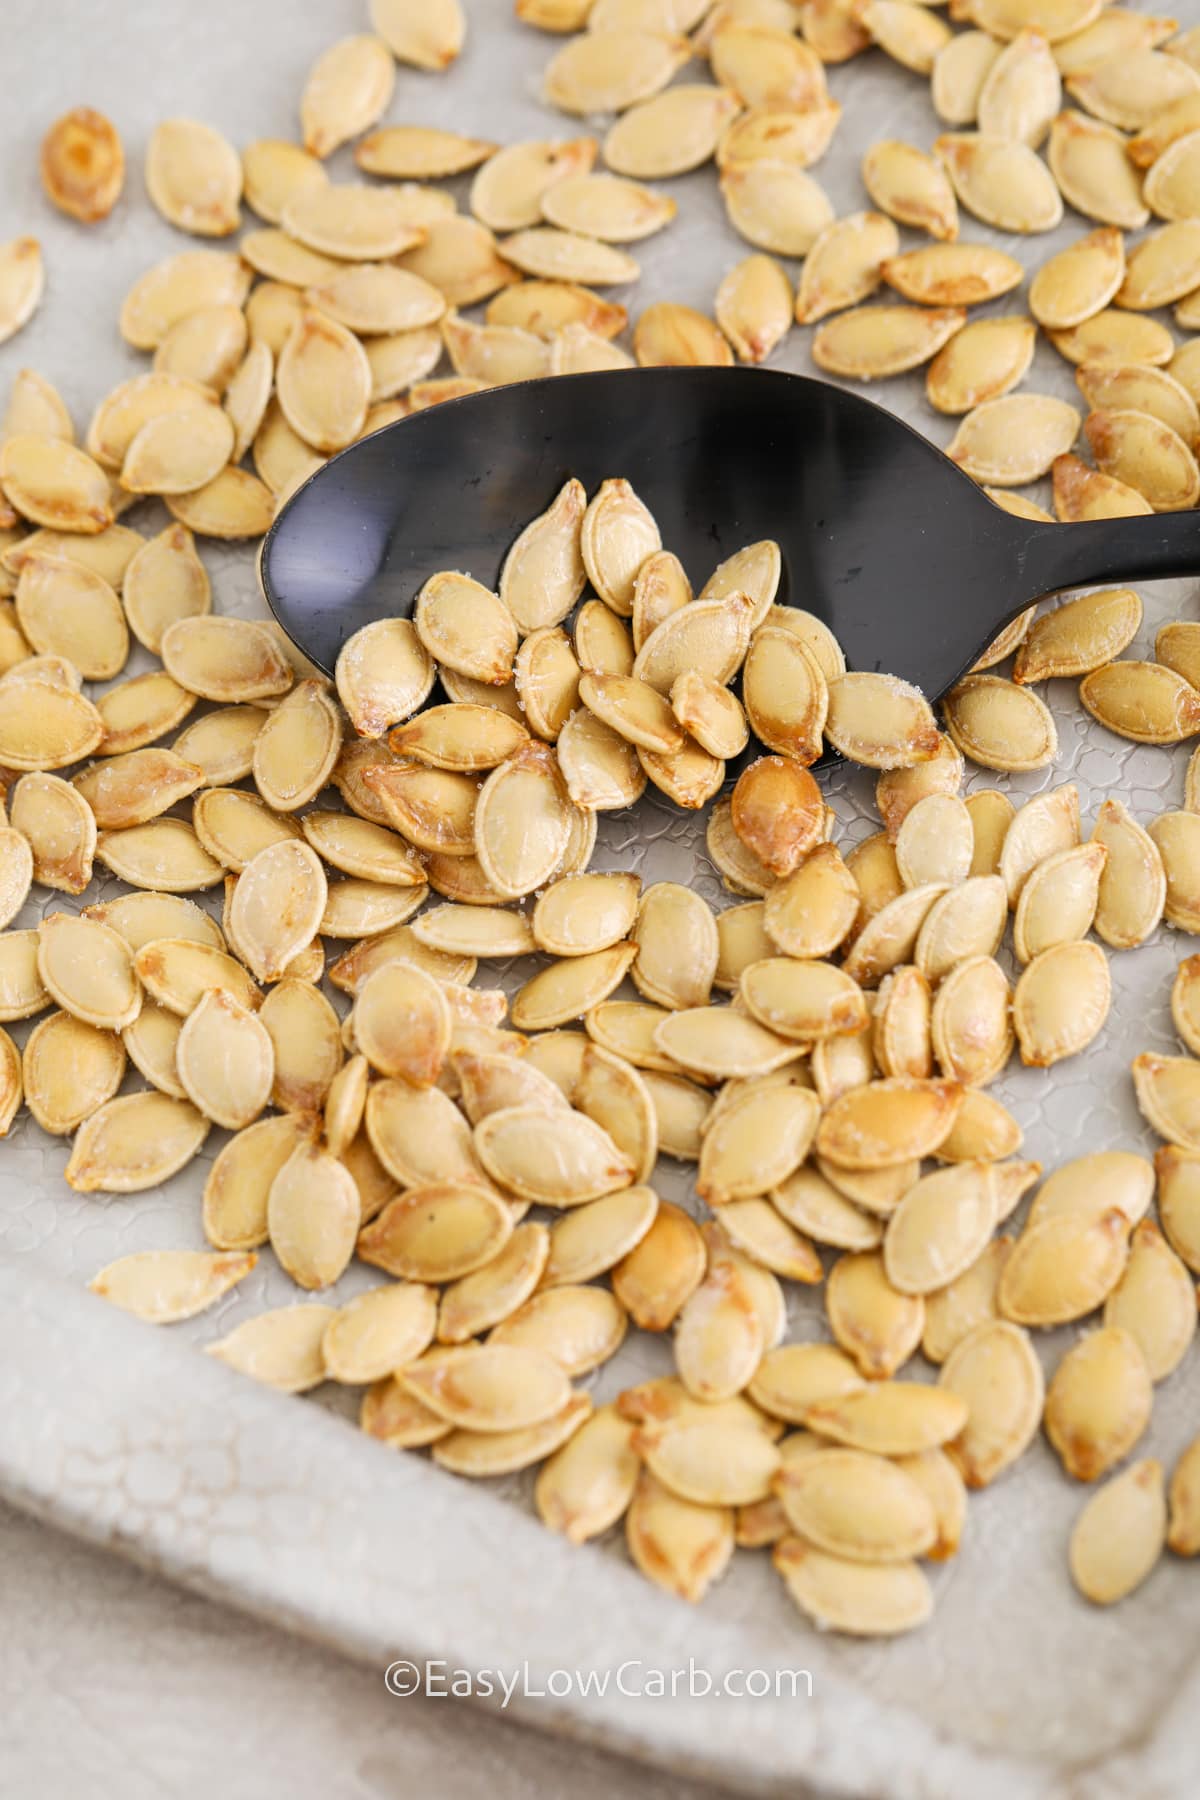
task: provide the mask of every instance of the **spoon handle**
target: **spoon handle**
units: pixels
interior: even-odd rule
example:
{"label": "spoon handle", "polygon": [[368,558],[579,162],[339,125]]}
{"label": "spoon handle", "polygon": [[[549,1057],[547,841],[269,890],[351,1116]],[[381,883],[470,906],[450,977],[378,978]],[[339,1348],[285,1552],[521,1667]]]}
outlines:
{"label": "spoon handle", "polygon": [[1030,527],[1021,558],[1022,585],[1031,597],[1050,594],[1069,587],[1142,579],[1200,575],[1200,513],[1191,510],[1176,513],[1129,517]]}

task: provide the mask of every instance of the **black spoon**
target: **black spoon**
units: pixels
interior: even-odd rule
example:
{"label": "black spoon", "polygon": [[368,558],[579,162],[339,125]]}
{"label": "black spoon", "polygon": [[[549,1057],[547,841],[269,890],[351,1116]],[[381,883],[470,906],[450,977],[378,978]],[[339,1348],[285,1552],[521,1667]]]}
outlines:
{"label": "black spoon", "polygon": [[358,441],[315,474],[288,502],[264,542],[261,569],[266,599],[282,627],[315,664],[331,674],[344,639],[375,618],[408,613],[422,584],[439,569],[462,570],[493,588],[510,542],[573,475],[591,492],[608,476],[628,478],[698,590],[718,562],[748,542],[771,536],[781,544],[784,574],[778,599],[807,608],[828,623],[853,668],[882,670],[908,678],[935,700],[976,660],[1006,622],[1037,599],[1068,586],[1200,573],[1200,526],[1191,514],[1146,516],[1063,525],[1022,521],[993,504],[976,484],[910,426],[861,396],[811,378],[753,369],[657,368],[561,377],[506,386],[434,407]]}

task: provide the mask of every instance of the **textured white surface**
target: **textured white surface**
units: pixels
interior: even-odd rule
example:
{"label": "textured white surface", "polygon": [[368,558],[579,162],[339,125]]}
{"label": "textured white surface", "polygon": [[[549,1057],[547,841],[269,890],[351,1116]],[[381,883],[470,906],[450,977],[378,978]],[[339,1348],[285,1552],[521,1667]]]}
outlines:
{"label": "textured white surface", "polygon": [[[631,1573],[619,1544],[573,1553],[530,1521],[523,1481],[481,1489],[445,1477],[418,1456],[390,1456],[321,1408],[260,1392],[192,1351],[253,1312],[295,1295],[265,1255],[252,1280],[196,1324],[155,1335],[79,1292],[83,1278],[132,1248],[200,1245],[198,1197],[207,1160],[164,1191],[126,1199],[73,1197],[60,1179],[67,1152],[24,1119],[0,1152],[0,1490],[25,1507],[375,1665],[400,1652],[478,1665],[603,1668],[633,1654],[648,1664],[810,1668],[817,1696],[810,1702],[529,1704],[515,1716],[749,1789],[771,1786],[894,1795],[1182,1794],[1194,1790],[1197,1758],[1186,1729],[1199,1631],[1194,1567],[1165,1561],[1138,1596],[1107,1615],[1078,1602],[1066,1580],[1065,1539],[1082,1497],[1040,1442],[1012,1476],[973,1501],[961,1557],[935,1574],[936,1618],[918,1638],[866,1646],[814,1635],[795,1614],[762,1555],[746,1555],[696,1616]],[[365,25],[360,0],[289,6],[281,0],[166,2],[152,11],[100,0],[83,11],[58,0],[7,0],[5,42],[20,47],[19,77],[0,116],[0,236],[35,230],[47,252],[48,297],[32,326],[0,350],[0,388],[26,363],[56,380],[81,424],[100,393],[144,364],[115,334],[119,299],[143,267],[187,243],[154,215],[140,190],[140,154],[152,123],[173,112],[209,119],[239,144],[259,135],[291,135],[303,72],[327,41]],[[1173,967],[1190,942],[1164,930],[1144,950],[1112,958],[1115,1008],[1101,1044],[1049,1076],[1015,1069],[994,1089],[1026,1126],[1026,1153],[1051,1166],[1088,1148],[1153,1147],[1134,1110],[1126,1067],[1137,1050],[1174,1048],[1167,1001]],[[400,69],[390,120],[451,124],[505,140],[576,130],[537,102],[539,72],[554,43],[512,24],[507,0],[473,0],[471,39],[461,65],[439,80]],[[1120,793],[1141,820],[1181,803],[1185,752],[1131,747],[1089,723],[1066,682],[1048,689],[1062,743],[1056,769],[1010,780],[976,772],[969,783],[1025,795],[1069,778],[1079,782],[1087,826],[1106,793]],[[89,233],[52,214],[39,196],[34,144],[51,117],[80,101],[100,106],[120,123],[131,162],[128,192],[113,218]],[[873,55],[830,74],[847,115],[818,176],[841,212],[865,204],[856,169],[863,145],[886,134],[928,145],[937,129],[924,82]],[[747,251],[725,224],[711,168],[670,184],[681,214],[667,233],[636,248],[645,275],[632,306],[671,296],[707,308],[722,272]],[[631,818],[606,818],[597,863],[693,882],[715,904],[725,903],[691,820],[651,800]],[[1143,1452],[1171,1459],[1196,1430],[1197,1351],[1161,1390]],[[222,610],[258,608],[249,553],[202,547]],[[849,840],[875,829],[870,781],[843,772],[826,789]],[[1146,621],[1133,653],[1145,653],[1164,618],[1195,616],[1195,583],[1145,586]],[[917,380],[885,385],[878,396],[945,444],[953,424],[929,413]],[[1005,243],[1031,268],[1083,227],[1075,218],[1051,238],[1006,240],[965,219],[965,239]],[[600,1392],[661,1365],[663,1347],[639,1338],[601,1382]],[[1027,386],[1075,397],[1069,369],[1043,344]],[[809,332],[795,332],[776,362],[805,371]],[[818,1332],[814,1303],[793,1293],[794,1331]],[[1050,1368],[1072,1333],[1044,1340]],[[340,1296],[370,1283],[364,1271],[345,1278]],[[153,507],[132,522],[156,530]]]}

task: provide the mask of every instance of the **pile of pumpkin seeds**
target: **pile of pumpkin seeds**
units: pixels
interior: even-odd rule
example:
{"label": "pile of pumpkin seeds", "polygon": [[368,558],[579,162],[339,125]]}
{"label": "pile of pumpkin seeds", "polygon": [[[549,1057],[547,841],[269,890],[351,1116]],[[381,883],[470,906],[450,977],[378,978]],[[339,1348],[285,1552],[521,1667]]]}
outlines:
{"label": "pile of pumpkin seeds", "polygon": [[[1037,684],[1069,676],[1093,717],[1128,740],[1171,745],[1200,733],[1200,624],[1164,625],[1151,662],[1123,659],[1143,616],[1132,589],[1095,592],[1016,619],[935,714],[915,688],[846,665],[819,619],[779,603],[779,546],[746,545],[698,591],[619,470],[590,496],[573,480],[515,532],[495,591],[454,570],[427,582],[409,619],[379,620],[345,644],[332,687],[273,628],[216,613],[196,538],[258,538],[293,488],[346,443],[439,400],[523,377],[640,364],[763,361],[799,323],[820,369],[875,380],[927,364],[930,405],[959,419],[950,454],[1004,506],[1050,518],[1013,489],[1049,474],[1062,521],[1195,505],[1200,359],[1149,315],[1171,302],[1185,331],[1200,325],[1200,40],[1097,0],[969,0],[939,14],[898,0],[516,0],[522,20],[566,37],[546,67],[546,99],[569,115],[618,114],[607,135],[511,145],[383,121],[400,63],[445,69],[464,41],[458,0],[372,0],[369,32],[332,45],[304,86],[300,143],[262,139],[239,154],[210,126],[172,118],[152,134],[143,171],[150,200],[173,226],[207,239],[239,231],[243,198],[263,222],[230,251],[191,249],[146,272],[124,301],[120,330],[154,365],[99,401],[83,442],[51,381],[21,370],[0,426],[0,1020],[37,1019],[21,1047],[0,1030],[0,1117],[74,1139],[66,1179],[78,1193],[135,1193],[165,1182],[225,1130],[203,1194],[204,1250],[136,1253],[97,1273],[93,1290],[155,1323],[194,1317],[244,1279],[264,1245],[301,1290],[320,1296],[356,1257],[388,1278],[342,1307],[315,1298],[247,1318],[209,1349],[237,1370],[292,1393],[330,1381],[361,1388],[364,1430],[467,1476],[536,1468],[543,1521],[578,1544],[623,1521],[631,1557],[651,1581],[696,1601],[742,1548],[769,1547],[796,1605],[818,1624],[867,1635],[919,1626],[933,1600],[921,1563],[956,1553],[972,1490],[998,1479],[1044,1430],[1068,1477],[1104,1483],[1080,1515],[1068,1558],[1078,1588],[1099,1605],[1131,1592],[1163,1551],[1200,1552],[1200,1439],[1165,1484],[1157,1461],[1127,1462],[1194,1334],[1200,1253],[1200,957],[1181,963],[1171,1002],[1185,1056],[1135,1059],[1137,1103],[1166,1144],[1155,1160],[1110,1150],[1043,1174],[990,1087],[1013,1058],[1043,1068],[1086,1049],[1108,1017],[1109,953],[1142,945],[1161,923],[1200,932],[1200,763],[1189,765],[1185,809],[1141,824],[1112,796],[1085,835],[1069,782],[1015,807],[999,788],[962,795],[966,763],[1007,774],[1053,765],[1059,746]],[[861,171],[874,210],[838,219],[810,169],[837,132],[823,69],[871,46],[924,74],[946,134],[932,145],[876,144]],[[648,183],[712,161],[749,256],[723,278],[711,317],[669,302],[629,315],[594,289],[637,280],[628,244],[671,225],[676,203]],[[631,807],[648,787],[707,818],[707,851],[734,902],[716,914],[688,887],[589,869],[599,813]],[[79,107],[47,134],[41,168],[50,200],[84,223],[107,216],[122,189],[125,156],[113,124]],[[958,242],[960,210],[1013,234],[1056,226],[1065,202],[1096,227],[1035,272],[1025,316],[969,322],[968,308],[1018,287],[1022,265],[989,245]],[[827,746],[876,772],[880,831],[844,855],[811,766]],[[615,1354],[630,1327],[672,1337],[676,1370],[597,1407],[581,1381]],[[0,249],[0,338],[29,320],[43,288],[40,246],[27,236]],[[1087,417],[1052,396],[1018,393],[1040,327],[1076,368]],[[98,866],[129,891],[11,929],[34,884],[83,898]],[[824,1287],[825,1341],[787,1342],[787,1284]],[[1103,1314],[1045,1383],[1031,1333]],[[656,1194],[658,1157],[695,1166],[695,1215]],[[143,495],[162,498],[175,521],[150,539],[116,520]],[[323,159],[348,142],[368,182],[332,185]],[[513,999],[477,967],[537,957]],[[473,170],[469,215],[436,182]],[[134,641],[162,666],[123,678]],[[751,733],[763,750],[721,797]],[[933,239],[902,252],[897,223]],[[672,80],[698,57],[712,81]],[[188,897],[222,890],[221,918]]]}

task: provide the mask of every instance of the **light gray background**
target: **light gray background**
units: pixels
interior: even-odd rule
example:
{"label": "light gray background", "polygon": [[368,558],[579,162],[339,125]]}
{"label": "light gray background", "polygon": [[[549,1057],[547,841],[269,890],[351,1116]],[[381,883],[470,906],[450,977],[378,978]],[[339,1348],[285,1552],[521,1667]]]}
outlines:
{"label": "light gray background", "polygon": [[[1064,1542],[1082,1497],[1040,1444],[1014,1475],[973,1501],[962,1556],[936,1575],[936,1620],[919,1637],[891,1646],[817,1638],[792,1610],[762,1556],[745,1556],[697,1617],[632,1576],[619,1549],[572,1552],[527,1521],[526,1482],[474,1488],[359,1440],[321,1409],[260,1392],[187,1350],[291,1292],[264,1260],[250,1283],[195,1325],[153,1335],[78,1293],[93,1269],[127,1249],[200,1245],[197,1199],[206,1163],[162,1192],[113,1202],[72,1196],[60,1180],[66,1153],[25,1121],[0,1151],[0,1487],[27,1508],[362,1659],[368,1670],[164,1586],[11,1514],[0,1525],[0,1701],[7,1723],[0,1791],[26,1792],[35,1773],[63,1792],[197,1793],[214,1771],[235,1795],[273,1788],[388,1795],[420,1778],[451,1794],[630,1787],[633,1777],[593,1753],[524,1736],[516,1721],[583,1735],[740,1786],[940,1795],[1184,1792],[1195,1789],[1189,1681],[1199,1633],[1195,1569],[1168,1561],[1126,1607],[1101,1616],[1075,1599],[1065,1575]],[[0,349],[0,388],[26,363],[57,382],[81,427],[100,394],[147,363],[119,341],[115,316],[131,280],[155,259],[189,244],[154,214],[141,191],[140,155],[153,122],[177,112],[210,120],[240,145],[259,135],[295,135],[295,103],[311,60],[333,38],[367,26],[358,0],[206,0],[203,5],[8,0],[2,19],[10,76],[0,117],[0,238],[35,231],[47,253],[47,298],[31,327]],[[669,1664],[693,1651],[709,1665],[811,1667],[818,1687],[814,1706],[561,1708],[535,1701],[500,1725],[444,1704],[388,1701],[379,1680],[387,1654],[409,1651],[486,1664],[528,1655],[548,1666],[599,1666],[633,1653]],[[1050,1166],[1087,1148],[1153,1146],[1132,1105],[1126,1065],[1139,1049],[1173,1049],[1167,1001],[1172,969],[1191,943],[1164,931],[1142,951],[1113,958],[1114,1014],[1101,1044],[1047,1077],[1014,1069],[996,1089],[1027,1127],[1026,1152]],[[538,103],[539,74],[555,42],[512,23],[507,0],[468,0],[472,32],[462,63],[442,79],[400,69],[390,120],[436,122],[508,141],[584,130]],[[1017,796],[1076,779],[1089,823],[1105,793],[1119,793],[1142,819],[1181,802],[1186,752],[1129,747],[1087,722],[1068,683],[1050,686],[1062,749],[1057,768],[1011,781],[976,772],[969,785],[1010,787]],[[39,193],[35,146],[51,118],[79,102],[100,106],[120,125],[131,165],[126,195],[111,220],[87,232],[51,212]],[[846,117],[818,174],[840,213],[865,204],[856,169],[866,143],[889,134],[928,145],[938,129],[923,82],[873,54],[830,74]],[[711,167],[671,184],[681,216],[663,236],[634,248],[645,272],[630,309],[670,296],[707,308],[722,273],[747,250],[725,224]],[[630,819],[605,820],[598,861],[689,881],[723,902],[688,820],[651,800]],[[1195,1357],[1162,1390],[1144,1451],[1172,1458],[1196,1430]],[[249,553],[203,545],[221,609],[258,608]],[[843,773],[827,789],[846,833],[875,829],[869,780]],[[1195,616],[1195,582],[1147,586],[1143,654],[1162,619]],[[1051,238],[1007,240],[964,218],[964,238],[1005,244],[1031,268],[1085,226],[1071,216]],[[945,444],[953,425],[928,411],[917,379],[887,384],[879,396]],[[1069,369],[1043,344],[1028,385],[1076,399]],[[639,1340],[604,1385],[658,1366],[660,1348]],[[805,371],[809,332],[794,332],[775,364]],[[792,1304],[798,1332],[818,1328],[803,1296]],[[1049,1367],[1073,1334],[1047,1344]],[[156,530],[154,507],[132,521]]]}

